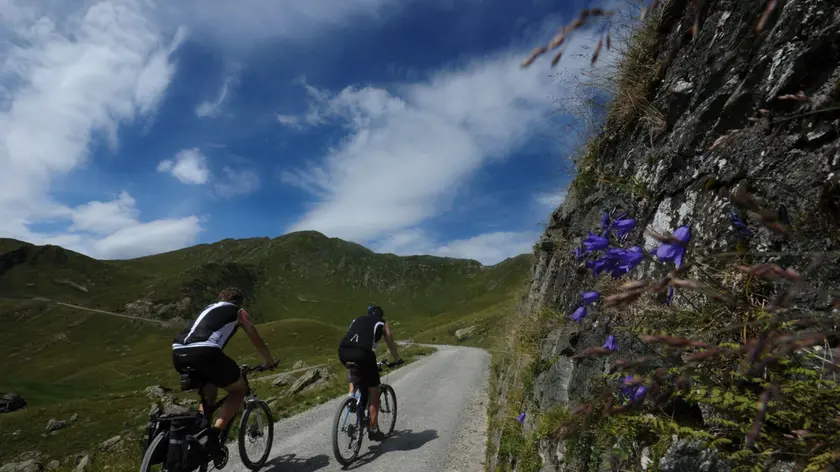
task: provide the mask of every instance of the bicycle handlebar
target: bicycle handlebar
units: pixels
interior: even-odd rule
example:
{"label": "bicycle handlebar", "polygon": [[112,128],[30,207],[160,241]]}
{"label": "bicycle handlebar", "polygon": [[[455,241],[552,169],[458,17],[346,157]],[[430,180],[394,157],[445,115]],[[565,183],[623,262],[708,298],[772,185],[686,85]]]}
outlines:
{"label": "bicycle handlebar", "polygon": [[243,374],[247,374],[251,372],[272,370],[279,365],[279,361],[275,361],[275,363],[269,367],[265,367],[261,365],[251,366],[244,364],[240,366],[240,369]]}
{"label": "bicycle handlebar", "polygon": [[401,358],[399,361],[395,362],[389,362],[385,360],[380,360],[377,364],[380,370],[384,367],[391,368],[400,365],[404,364],[404,362]]}

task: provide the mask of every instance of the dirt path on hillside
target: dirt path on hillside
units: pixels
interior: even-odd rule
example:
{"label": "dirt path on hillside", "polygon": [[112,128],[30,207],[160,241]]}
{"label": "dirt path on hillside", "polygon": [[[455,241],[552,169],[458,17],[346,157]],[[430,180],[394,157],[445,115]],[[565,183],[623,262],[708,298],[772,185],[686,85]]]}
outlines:
{"label": "dirt path on hillside", "polygon": [[41,297],[31,299],[37,301],[44,301],[67,307],[73,308],[96,313],[143,321],[158,324],[162,326],[169,326],[169,322],[165,321],[146,318],[123,314],[97,309],[90,308],[53,300]]}

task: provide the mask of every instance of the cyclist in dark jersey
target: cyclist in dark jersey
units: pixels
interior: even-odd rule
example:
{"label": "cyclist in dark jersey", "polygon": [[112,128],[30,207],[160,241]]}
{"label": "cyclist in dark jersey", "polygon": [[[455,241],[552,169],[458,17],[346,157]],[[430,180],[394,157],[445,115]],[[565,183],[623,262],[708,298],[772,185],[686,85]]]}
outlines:
{"label": "cyclist in dark jersey", "polygon": [[378,428],[378,413],[380,405],[380,394],[379,390],[380,380],[375,351],[378,343],[384,335],[387,345],[397,365],[403,363],[399,356],[389,323],[384,320],[384,312],[380,306],[369,306],[367,315],[356,318],[352,321],[346,334],[340,343],[338,352],[341,363],[346,366],[346,362],[354,362],[358,367],[351,372],[350,381],[358,385],[360,389],[367,388],[370,395],[370,421],[369,436],[370,440],[382,441],[384,435]]}
{"label": "cyclist in dark jersey", "polygon": [[204,394],[208,403],[215,403],[219,386],[230,393],[219,410],[219,414],[208,436],[208,445],[214,454],[220,453],[219,434],[238,411],[246,393],[246,386],[237,363],[222,352],[224,348],[241,325],[264,361],[263,367],[273,368],[276,364],[268,348],[252,323],[246,310],[241,307],[244,297],[241,291],[233,286],[220,291],[218,302],[209,305],[176,336],[172,345],[173,367],[181,374],[188,367],[192,368],[205,383]]}

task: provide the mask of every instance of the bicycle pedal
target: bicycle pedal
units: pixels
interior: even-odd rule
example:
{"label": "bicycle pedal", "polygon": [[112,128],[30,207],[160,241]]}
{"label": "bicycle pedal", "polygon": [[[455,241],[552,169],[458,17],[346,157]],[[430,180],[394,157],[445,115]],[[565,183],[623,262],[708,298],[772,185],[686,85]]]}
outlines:
{"label": "bicycle pedal", "polygon": [[220,454],[216,457],[213,460],[214,467],[217,469],[221,469],[227,465],[229,458],[229,451],[226,445],[222,445],[220,448]]}

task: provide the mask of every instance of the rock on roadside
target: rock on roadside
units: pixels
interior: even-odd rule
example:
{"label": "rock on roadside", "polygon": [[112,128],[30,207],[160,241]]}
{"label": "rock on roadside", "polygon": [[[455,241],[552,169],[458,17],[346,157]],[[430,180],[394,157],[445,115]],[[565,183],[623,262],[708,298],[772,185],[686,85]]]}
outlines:
{"label": "rock on roadside", "polygon": [[62,420],[50,419],[46,426],[46,431],[50,432],[55,431],[62,429],[67,426],[67,422]]}
{"label": "rock on roadside", "polygon": [[89,455],[86,455],[81,458],[75,469],[75,472],[85,472],[91,464],[91,459]]}
{"label": "rock on roadside", "polygon": [[460,342],[465,340],[472,336],[477,328],[477,324],[469,327],[460,329],[455,332],[456,340]]}
{"label": "rock on roadside", "polygon": [[292,384],[294,381],[294,377],[290,374],[286,373],[282,373],[277,375],[277,377],[272,381],[272,385],[280,387]]}
{"label": "rock on roadside", "polygon": [[41,463],[36,459],[29,459],[24,461],[4,464],[3,466],[0,466],[0,472],[40,472],[42,469]]}
{"label": "rock on roadside", "polygon": [[289,394],[292,395],[302,392],[302,391],[311,389],[325,382],[329,377],[329,371],[324,368],[317,368],[308,371],[295,381],[293,385],[289,389]]}

